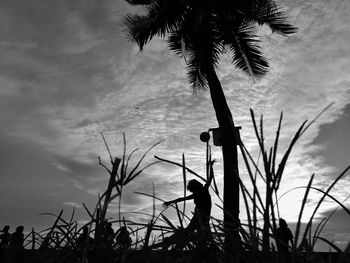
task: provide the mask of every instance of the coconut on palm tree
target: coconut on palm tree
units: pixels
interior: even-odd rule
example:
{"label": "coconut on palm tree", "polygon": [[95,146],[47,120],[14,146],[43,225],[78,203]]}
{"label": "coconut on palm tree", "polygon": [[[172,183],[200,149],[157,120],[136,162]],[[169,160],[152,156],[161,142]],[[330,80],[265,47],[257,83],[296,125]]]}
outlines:
{"label": "coconut on palm tree", "polygon": [[264,24],[270,27],[273,33],[288,35],[296,32],[296,28],[288,23],[284,14],[273,0],[140,0],[125,0],[131,4],[144,7],[146,12],[142,14],[134,14],[126,16],[124,23],[128,37],[137,43],[141,50],[155,36],[166,38],[169,48],[186,61],[189,80],[193,88],[209,88],[210,93],[222,138],[222,143],[224,170],[224,228],[227,244],[238,244],[239,239],[239,178],[237,154],[237,147],[238,139],[231,112],[227,104],[224,93],[216,72],[220,56],[227,52],[231,53],[233,64],[254,78],[258,78],[266,74],[269,66],[267,61],[262,55],[259,45],[259,40],[255,33],[255,26]]}

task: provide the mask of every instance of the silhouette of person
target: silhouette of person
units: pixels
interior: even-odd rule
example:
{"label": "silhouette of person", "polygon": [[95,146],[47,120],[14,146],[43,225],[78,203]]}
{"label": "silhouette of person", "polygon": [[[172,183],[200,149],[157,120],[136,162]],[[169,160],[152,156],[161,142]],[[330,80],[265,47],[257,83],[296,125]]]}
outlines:
{"label": "silhouette of person", "polygon": [[1,232],[3,233],[0,236],[0,259],[1,259],[5,260],[9,255],[8,251],[11,234],[9,232],[10,227],[7,225],[6,225]]}
{"label": "silhouette of person", "polygon": [[166,208],[171,204],[187,200],[194,200],[195,208],[192,219],[186,229],[187,233],[196,231],[200,234],[199,236],[204,242],[210,231],[210,227],[209,223],[212,205],[211,198],[209,191],[209,187],[213,178],[213,171],[212,166],[215,161],[214,159],[210,164],[210,173],[209,178],[204,186],[200,182],[195,179],[190,180],[187,186],[187,188],[192,194],[188,196],[176,199],[169,201],[163,203],[163,207]]}
{"label": "silhouette of person", "polygon": [[281,218],[279,220],[279,228],[276,229],[275,237],[278,250],[280,252],[280,256],[282,257],[283,262],[286,262],[288,258],[289,245],[289,241],[293,247],[293,235],[285,220]]}
{"label": "silhouette of person", "polygon": [[127,261],[130,245],[131,247],[132,240],[126,226],[122,226],[116,231],[115,235],[115,239],[116,243],[115,244],[117,248],[117,258],[118,258],[117,262],[128,262],[128,259]]}
{"label": "silhouette of person", "polygon": [[24,241],[24,233],[23,235],[24,227],[22,226],[18,226],[15,232],[11,234],[9,245],[9,250],[12,256],[12,258],[14,262],[20,262],[23,260],[24,256],[24,249],[23,245]]}
{"label": "silhouette of person", "polygon": [[82,234],[78,237],[76,243],[77,247],[82,248],[91,248],[93,246],[94,240],[94,239],[90,237],[89,232],[89,228],[88,226],[84,226],[82,230],[83,230]]}
{"label": "silhouette of person", "polygon": [[106,222],[103,233],[103,239],[102,237],[104,244],[108,247],[112,247],[113,243],[114,235],[114,231],[112,227],[112,223],[110,222]]}
{"label": "silhouette of person", "polygon": [[310,244],[310,243],[307,238],[304,238],[300,244],[298,248],[298,250],[299,250],[304,253],[312,253],[313,251],[313,249],[311,245]]}
{"label": "silhouette of person", "polygon": [[11,235],[9,232],[10,226],[8,225],[6,225],[1,232],[3,232],[0,236],[0,248],[3,252],[3,250],[7,250],[8,249]]}
{"label": "silhouette of person", "polygon": [[127,229],[126,226],[123,226],[119,228],[116,233],[116,244],[118,248],[128,249],[131,246],[132,240],[130,236],[130,234]]}

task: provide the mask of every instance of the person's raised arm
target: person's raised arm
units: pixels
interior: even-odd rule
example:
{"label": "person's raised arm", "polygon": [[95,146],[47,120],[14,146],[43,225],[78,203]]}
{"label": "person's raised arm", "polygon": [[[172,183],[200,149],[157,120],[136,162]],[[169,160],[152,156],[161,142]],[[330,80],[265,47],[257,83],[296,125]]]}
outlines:
{"label": "person's raised arm", "polygon": [[204,188],[208,189],[209,188],[214,176],[213,165],[216,161],[217,160],[212,160],[209,165],[210,165],[210,168],[209,177],[205,185],[204,184]]}
{"label": "person's raised arm", "polygon": [[163,207],[166,208],[171,204],[187,200],[190,200],[194,198],[194,195],[193,194],[185,197],[178,198],[170,201],[168,201],[163,203]]}

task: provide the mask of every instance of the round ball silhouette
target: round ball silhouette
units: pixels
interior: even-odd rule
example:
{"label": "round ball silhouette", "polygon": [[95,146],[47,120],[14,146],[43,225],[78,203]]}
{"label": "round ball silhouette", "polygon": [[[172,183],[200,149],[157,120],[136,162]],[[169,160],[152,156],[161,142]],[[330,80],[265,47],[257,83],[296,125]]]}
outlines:
{"label": "round ball silhouette", "polygon": [[207,132],[202,132],[200,135],[200,140],[203,142],[208,142],[210,138],[210,134]]}

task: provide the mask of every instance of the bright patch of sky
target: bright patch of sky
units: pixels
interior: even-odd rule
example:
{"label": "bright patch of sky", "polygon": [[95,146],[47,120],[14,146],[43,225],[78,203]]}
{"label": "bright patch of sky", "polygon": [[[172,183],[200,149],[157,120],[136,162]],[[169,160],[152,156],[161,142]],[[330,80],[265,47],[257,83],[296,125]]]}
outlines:
{"label": "bright patch of sky", "polygon": [[[41,0],[37,1],[5,0],[0,3],[0,160],[0,203],[3,215],[0,219],[0,225],[11,224],[13,229],[19,224],[41,228],[50,224],[52,220],[36,214],[44,212],[58,213],[63,207],[69,215],[72,205],[77,204],[78,216],[82,221],[88,217],[81,205],[85,203],[92,209],[99,193],[103,191],[107,178],[104,169],[98,165],[97,155],[108,163],[108,156],[99,132],[104,133],[113,154],[122,155],[122,133],[125,132],[129,151],[137,147],[143,152],[158,141],[165,140],[150,153],[145,163],[154,162],[153,155],[180,162],[183,152],[190,168],[204,175],[204,163],[205,145],[199,141],[199,134],[217,125],[209,94],[206,90],[194,95],[186,78],[185,64],[167,50],[163,40],[155,39],[140,53],[135,44],[126,40],[121,29],[121,18],[132,10],[123,1],[67,0]],[[258,155],[249,109],[253,109],[257,116],[264,115],[266,143],[272,145],[280,113],[284,113],[279,149],[281,154],[285,151],[293,135],[305,119],[311,120],[325,107],[334,101],[333,106],[312,125],[295,147],[288,163],[280,189],[281,194],[295,187],[306,185],[311,175],[315,173],[315,186],[325,188],[349,163],[349,127],[350,70],[349,25],[350,2],[346,1],[298,1],[281,1],[293,25],[300,29],[295,35],[288,37],[274,35],[266,28],[259,29],[264,52],[271,66],[269,75],[255,82],[234,68],[229,57],[223,57],[218,72],[236,124],[243,127],[241,133],[243,141],[256,159]],[[123,201],[123,211],[151,212],[152,200],[136,195],[132,191],[152,192],[152,181],[158,197],[166,199],[182,196],[182,174],[180,169],[164,164],[147,169],[126,191]],[[295,222],[303,195],[302,191],[293,191],[281,198],[281,216],[291,222]],[[342,201],[347,197],[350,181],[347,174],[332,193]],[[214,165],[220,190],[222,188],[222,159],[220,149],[213,148],[213,156],[219,161]],[[335,206],[334,202],[326,202],[320,212],[326,213]],[[311,209],[320,196],[312,192],[308,205]],[[222,212],[215,208],[212,215],[220,217]],[[243,180],[248,181],[242,164],[241,173]],[[306,208],[304,222],[312,210]],[[337,235],[331,220],[328,227]],[[345,237],[338,237],[339,242],[345,242]],[[349,226],[341,230],[350,233]],[[161,210],[160,201],[156,209]],[[341,219],[349,215],[340,214]]]}

